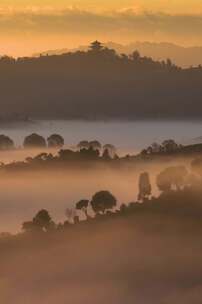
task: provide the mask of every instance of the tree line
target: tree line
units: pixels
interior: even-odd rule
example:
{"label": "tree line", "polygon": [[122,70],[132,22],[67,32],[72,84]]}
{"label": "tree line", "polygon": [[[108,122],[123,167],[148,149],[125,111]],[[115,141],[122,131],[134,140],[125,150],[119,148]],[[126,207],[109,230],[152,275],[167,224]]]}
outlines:
{"label": "tree line", "polygon": [[[42,136],[38,134],[34,133],[32,133],[32,134],[25,137],[23,143],[23,147],[26,148],[47,148],[45,147],[54,148],[62,148],[64,145],[64,139],[61,135],[57,134],[53,134],[48,137],[47,140]],[[3,134],[1,134],[0,137],[0,150],[10,150],[15,149],[15,145],[13,140],[10,137]]]}
{"label": "tree line", "polygon": [[[36,133],[32,133],[24,138],[23,145],[24,148],[47,148],[45,147],[54,148],[61,148],[64,146],[65,142],[63,137],[59,134],[54,134],[50,135],[46,140],[42,135]],[[91,149],[99,151],[103,150],[103,153],[106,149],[112,155],[114,155],[116,151],[115,145],[109,144],[102,145],[99,141],[95,140],[92,141],[82,140],[76,146],[78,150],[86,150]],[[7,150],[14,149],[15,145],[13,140],[8,136],[3,134],[0,134],[0,150]]]}
{"label": "tree line", "polygon": [[[178,144],[175,140],[171,139],[167,139],[160,144],[156,142],[153,143],[149,146],[143,149],[140,153],[141,157],[147,156],[168,154],[190,152],[202,152],[202,144],[188,145],[185,146],[181,144]],[[23,145],[24,148],[56,148],[61,149],[65,146],[65,141],[63,137],[59,134],[54,134],[50,135],[47,139],[41,135],[36,133],[32,133],[24,138]],[[109,157],[113,158],[117,156],[117,151],[116,147],[112,144],[106,144],[102,145],[98,140],[94,140],[90,141],[86,140],[82,140],[77,144],[76,148],[80,151],[85,150],[85,151],[89,150],[93,150],[99,152],[103,151],[103,156]],[[0,150],[10,150],[15,148],[14,141],[8,136],[0,133]]]}
{"label": "tree line", "polygon": [[[201,198],[202,192],[201,188],[202,184],[202,162],[200,159],[200,171],[199,171],[196,160],[192,162],[192,173],[183,166],[174,166],[166,168],[159,173],[156,177],[156,184],[159,190],[160,194],[156,197],[152,195],[152,186],[149,173],[145,171],[139,175],[137,201],[126,204],[120,204],[115,196],[109,191],[100,191],[94,194],[91,199],[82,199],[77,202],[76,203],[74,208],[67,208],[65,212],[67,219],[64,223],[54,223],[48,211],[44,209],[40,210],[33,218],[33,220],[22,223],[22,228],[24,232],[45,232],[61,230],[81,223],[87,223],[101,219],[105,219],[120,216],[126,216],[132,214],[143,214],[149,212],[157,212],[169,214],[174,214],[180,216],[195,216],[202,219],[202,209]],[[81,221],[78,211],[83,213],[85,219]]]}
{"label": "tree line", "polygon": [[[65,166],[74,165],[82,165],[87,168],[91,164],[97,163],[103,164],[117,168],[128,164],[132,165],[143,161],[152,161],[159,160],[163,157],[193,157],[200,156],[202,152],[202,144],[189,145],[185,146],[177,143],[172,139],[164,140],[161,144],[155,143],[144,149],[140,153],[133,155],[128,154],[121,156],[119,156],[117,149],[113,144],[102,144],[97,140],[87,141],[89,140],[81,140],[73,149],[64,148],[64,138],[58,134],[54,134],[48,137],[47,142],[43,136],[34,133],[25,138],[23,146],[24,148],[33,149],[35,148],[43,150],[38,155],[30,157],[29,155],[24,161],[15,161],[7,164],[1,163],[0,168],[7,171],[41,169],[49,169],[57,167],[65,168]],[[0,136],[0,150],[10,149],[13,148],[6,136]],[[57,154],[50,153],[53,151],[46,151],[47,147],[57,149]],[[3,145],[1,142],[1,138],[5,141]]]}

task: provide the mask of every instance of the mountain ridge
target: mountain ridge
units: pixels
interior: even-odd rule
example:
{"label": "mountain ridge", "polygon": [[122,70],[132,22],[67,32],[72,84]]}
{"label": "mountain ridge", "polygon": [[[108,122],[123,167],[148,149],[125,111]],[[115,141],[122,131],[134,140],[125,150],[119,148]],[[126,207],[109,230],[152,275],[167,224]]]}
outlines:
{"label": "mountain ridge", "polygon": [[[177,65],[186,68],[192,66],[197,66],[202,64],[202,46],[193,46],[187,47],[168,42],[159,42],[159,43],[147,41],[141,42],[140,41],[134,42],[124,45],[114,42],[110,41],[102,44],[106,47],[116,50],[119,54],[124,53],[128,55],[137,49],[143,56],[151,57],[155,60],[162,61],[160,60],[165,60],[168,58]],[[88,50],[88,45],[81,45],[76,48],[67,48],[51,50],[48,50],[41,53],[37,53],[33,54],[33,57],[39,57],[41,54],[42,56],[49,55],[61,55],[70,52],[74,52],[79,50],[84,51]]]}

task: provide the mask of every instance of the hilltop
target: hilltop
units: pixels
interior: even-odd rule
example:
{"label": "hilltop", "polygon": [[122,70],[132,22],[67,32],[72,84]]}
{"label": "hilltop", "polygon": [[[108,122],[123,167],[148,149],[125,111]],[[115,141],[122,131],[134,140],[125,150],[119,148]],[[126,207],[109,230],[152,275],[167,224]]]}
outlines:
{"label": "hilltop", "polygon": [[156,61],[149,57],[142,56],[139,52],[135,51],[129,55],[120,55],[112,49],[105,48],[100,42],[96,41],[89,46],[88,51],[80,51],[67,53],[62,55],[42,56],[38,58],[21,58],[15,59],[8,57],[1,57],[0,62],[1,111],[6,117],[6,113],[18,113],[21,117],[38,118],[89,119],[93,120],[106,119],[134,120],[138,119],[157,118],[199,119],[202,115],[201,97],[202,93],[201,81],[202,77],[202,70],[200,66],[196,68],[183,69],[177,66],[169,59],[165,61]]}
{"label": "hilltop", "polygon": [[[105,47],[113,49],[119,54],[123,53],[128,55],[132,53],[134,50],[138,50],[143,56],[151,57],[155,60],[159,60],[160,61],[165,60],[169,58],[177,65],[184,68],[187,68],[191,66],[197,66],[202,63],[201,53],[202,53],[202,46],[194,46],[186,47],[175,44],[168,42],[162,42],[158,43],[156,42],[142,41],[144,42],[136,41],[138,42],[133,42],[129,44],[123,45],[118,43],[112,42],[108,42],[103,44]],[[49,50],[39,53],[33,54],[34,57],[49,55],[49,56],[54,55],[60,55],[71,52],[82,51],[88,51],[88,45],[82,45],[77,48],[65,48],[61,49]]]}

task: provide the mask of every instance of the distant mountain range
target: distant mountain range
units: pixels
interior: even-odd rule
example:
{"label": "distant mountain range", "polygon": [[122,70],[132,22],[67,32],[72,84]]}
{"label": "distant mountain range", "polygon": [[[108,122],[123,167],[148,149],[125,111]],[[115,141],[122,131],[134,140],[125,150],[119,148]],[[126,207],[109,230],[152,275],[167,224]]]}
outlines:
{"label": "distant mountain range", "polygon": [[[184,47],[170,43],[166,43],[138,42],[131,43],[127,45],[122,45],[117,43],[109,42],[103,45],[107,46],[106,47],[114,49],[119,53],[123,53],[128,54],[132,53],[134,50],[138,50],[143,56],[151,57],[155,60],[165,60],[168,58],[172,60],[176,65],[186,68],[186,67],[195,66],[202,64],[202,47]],[[32,56],[37,57],[41,55],[59,55],[70,52],[74,52],[80,50],[86,51],[88,48],[88,46],[81,46],[72,50],[67,48],[63,49],[49,50],[39,54],[35,54]]]}

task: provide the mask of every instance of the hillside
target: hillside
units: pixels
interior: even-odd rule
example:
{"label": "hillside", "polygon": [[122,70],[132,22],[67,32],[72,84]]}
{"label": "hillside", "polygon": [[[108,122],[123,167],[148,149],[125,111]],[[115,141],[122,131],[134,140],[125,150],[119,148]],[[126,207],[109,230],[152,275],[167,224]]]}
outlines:
{"label": "hillside", "polygon": [[[123,53],[127,54],[131,54],[134,50],[138,50],[143,56],[151,57],[155,60],[165,60],[169,58],[178,66],[186,68],[192,66],[197,66],[202,63],[202,47],[199,46],[185,47],[171,43],[166,43],[164,42],[160,43],[150,42],[144,41],[146,42],[136,42],[125,45],[120,44],[112,42],[105,43],[104,46],[106,47],[115,49],[119,54]],[[70,52],[74,52],[79,50],[84,51],[88,51],[88,46],[84,45],[74,49],[68,49],[68,48],[52,50],[45,51],[39,54],[32,55],[37,57],[41,55],[59,55]]]}
{"label": "hillside", "polygon": [[127,119],[158,118],[201,118],[202,114],[201,96],[202,92],[201,80],[202,76],[202,68],[180,69],[169,60],[161,62],[142,56],[136,51],[132,56],[119,55],[112,49],[106,49],[100,44],[94,44],[87,52],[81,51],[62,55],[44,56],[37,58],[20,58],[16,60],[3,56],[0,61],[1,112],[5,115],[15,113],[24,117],[39,118],[92,119]]}
{"label": "hillside", "polygon": [[82,222],[75,225],[68,225],[60,231],[49,233],[40,233],[35,235],[23,234],[13,237],[5,237],[0,238],[1,280],[0,290],[2,303],[9,304],[13,301],[17,304],[28,302],[30,304],[47,302],[51,304],[68,302],[80,304],[82,303],[99,304],[104,302],[114,304],[133,304],[135,298],[139,304],[171,303],[176,304],[183,303],[200,303],[202,292],[200,282],[202,268],[201,263],[201,220],[184,216],[182,211],[182,217],[176,217],[156,212],[136,213],[121,217],[112,216],[95,220],[88,223]]}

